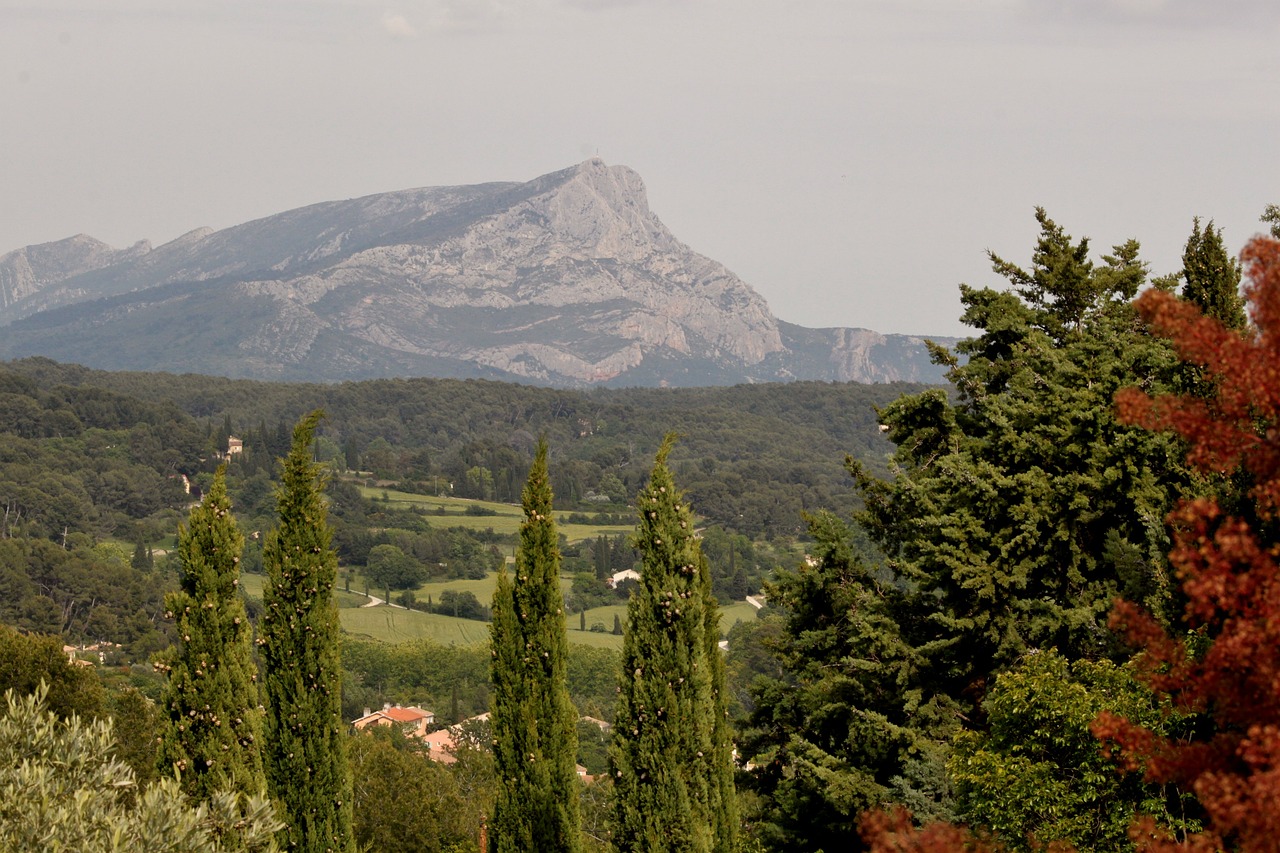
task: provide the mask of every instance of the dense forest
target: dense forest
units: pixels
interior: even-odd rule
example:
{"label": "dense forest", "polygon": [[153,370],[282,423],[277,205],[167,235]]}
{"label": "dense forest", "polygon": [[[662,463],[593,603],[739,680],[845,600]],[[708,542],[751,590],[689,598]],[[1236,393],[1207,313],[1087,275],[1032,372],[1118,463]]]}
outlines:
{"label": "dense forest", "polygon": [[168,470],[194,474],[233,435],[243,440],[251,469],[271,476],[275,460],[286,451],[291,423],[306,412],[320,408],[327,414],[317,433],[319,459],[433,493],[443,488],[458,496],[517,503],[537,437],[545,434],[551,447],[557,508],[627,503],[639,488],[663,435],[671,430],[684,436],[673,464],[704,519],[755,539],[803,533],[802,512],[823,508],[844,512],[853,509],[852,494],[838,461],[850,453],[881,473],[890,447],[878,430],[877,409],[920,386],[811,382],[697,389],[602,389],[578,392],[476,380],[405,379],[319,385],[268,383],[192,375],[106,373],[33,357],[4,364],[2,370],[16,377],[5,390],[28,399],[4,399],[5,431],[29,438],[79,435],[83,427],[115,428],[89,417],[78,424],[84,406],[124,404],[77,402],[77,395],[115,400],[183,415],[184,444],[163,446],[178,458],[168,460]]}
{"label": "dense forest", "polygon": [[[1276,746],[1276,515],[1280,502],[1276,364],[1280,362],[1280,211],[1270,209],[1273,237],[1256,237],[1236,261],[1212,224],[1194,223],[1178,274],[1152,279],[1133,240],[1099,256],[1038,210],[1039,237],[1027,267],[990,256],[1002,287],[961,288],[969,339],[934,356],[948,367],[948,388],[804,384],[681,391],[563,392],[494,383],[413,380],[310,386],[99,372],[33,358],[0,366],[0,571],[4,685],[29,695],[45,679],[49,713],[115,720],[119,757],[164,803],[172,744],[189,741],[247,756],[242,776],[202,770],[244,798],[183,789],[240,830],[233,849],[257,849],[277,826],[259,793],[270,794],[286,845],[322,826],[320,845],[474,851],[496,813],[496,850],[524,837],[549,850],[1066,850],[1273,850]],[[376,608],[387,619],[493,620],[491,644],[338,634],[339,616],[381,595],[403,604]],[[334,721],[392,702],[430,704],[455,743],[448,762],[392,730],[332,740]],[[216,713],[181,692],[231,662],[209,663],[235,644],[236,709]],[[263,727],[222,741],[196,739],[199,720],[250,720],[264,661]],[[415,600],[439,580],[482,585],[497,577],[495,595]],[[755,593],[756,618],[721,624],[716,611]],[[587,609],[618,607],[612,636],[586,631]],[[302,776],[316,775],[313,801],[292,796]],[[520,500],[523,521],[503,527],[502,506]],[[726,767],[731,728],[737,778]]]}

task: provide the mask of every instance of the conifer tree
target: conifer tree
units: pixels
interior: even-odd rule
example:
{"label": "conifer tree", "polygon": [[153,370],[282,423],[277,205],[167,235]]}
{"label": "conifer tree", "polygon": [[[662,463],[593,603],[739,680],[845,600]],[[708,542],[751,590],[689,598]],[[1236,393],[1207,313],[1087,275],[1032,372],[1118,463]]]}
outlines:
{"label": "conifer tree", "polygon": [[322,413],[317,411],[303,418],[294,429],[291,449],[282,464],[282,481],[277,489],[278,527],[268,535],[262,556],[266,576],[261,644],[266,705],[264,762],[269,791],[286,826],[281,835],[282,847],[300,851],[353,851],[352,782],[344,747],[344,729],[340,708],[339,622],[333,594],[337,567],[323,493],[323,477],[311,454],[312,437]]}
{"label": "conifer tree", "polygon": [[628,621],[610,761],[615,784],[614,845],[619,851],[729,853],[734,847],[736,824],[731,757],[723,688],[724,670],[718,647],[717,615],[711,594],[709,571],[693,529],[693,515],[688,505],[683,503],[666,462],[675,438],[668,434],[658,453],[649,483],[636,499],[640,518],[634,542],[642,557],[641,578],[628,604]]}
{"label": "conifer tree", "polygon": [[154,566],[152,551],[141,536],[136,541],[134,551],[130,563],[131,567],[140,571],[150,571]]}
{"label": "conifer tree", "polygon": [[207,801],[217,792],[229,789],[251,796],[262,794],[266,788],[261,755],[262,711],[252,648],[252,631],[239,590],[240,561],[244,540],[231,514],[222,465],[201,504],[191,511],[187,526],[180,528],[177,549],[181,587],[166,598],[167,610],[176,621],[178,640],[172,657],[157,666],[169,674],[161,707],[168,718],[156,760],[163,776],[178,770],[183,790],[196,801]]}
{"label": "conifer tree", "polygon": [[1213,317],[1229,328],[1240,329],[1245,325],[1244,303],[1239,293],[1241,270],[1239,265],[1226,250],[1220,229],[1215,229],[1212,221],[1202,230],[1198,217],[1193,224],[1193,231],[1185,246],[1183,260],[1185,283],[1182,292],[1183,297],[1200,308],[1206,316]]}
{"label": "conifer tree", "polygon": [[563,602],[559,581],[561,560],[552,510],[552,494],[547,469],[547,445],[541,441],[522,496],[525,518],[521,526],[513,579],[502,569],[493,601],[492,639],[494,698],[491,721],[494,740],[495,771],[498,783],[492,823],[492,849],[498,853],[575,853],[581,849],[579,797],[575,763],[577,748],[576,713],[568,693],[566,668],[568,653]]}

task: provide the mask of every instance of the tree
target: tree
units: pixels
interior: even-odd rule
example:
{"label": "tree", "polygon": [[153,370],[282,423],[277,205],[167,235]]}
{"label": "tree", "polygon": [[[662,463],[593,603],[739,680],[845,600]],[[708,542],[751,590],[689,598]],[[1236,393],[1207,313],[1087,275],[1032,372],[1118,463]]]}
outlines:
{"label": "tree", "polygon": [[910,621],[911,643],[926,656],[925,682],[976,707],[992,674],[1018,660],[1028,649],[1056,647],[1069,659],[1122,654],[1104,625],[1111,600],[1120,593],[1166,616],[1172,595],[1164,555],[1168,540],[1160,522],[1187,479],[1177,440],[1116,422],[1110,400],[1118,389],[1136,383],[1154,389],[1168,388],[1176,368],[1170,347],[1148,335],[1129,302],[1146,275],[1134,241],[1120,245],[1096,267],[1087,258],[1087,240],[1074,241],[1038,210],[1041,233],[1030,272],[992,255],[994,269],[1011,281],[1014,293],[963,287],[964,321],[982,332],[956,347],[965,362],[940,349],[934,355],[949,364],[955,398],[938,389],[902,398],[880,413],[895,445],[893,481],[878,480],[852,459],[847,461],[867,505],[857,517],[894,570],[915,591],[918,617]]}
{"label": "tree", "polygon": [[1117,761],[1104,755],[1089,727],[1102,710],[1122,715],[1162,734],[1184,734],[1187,722],[1134,678],[1132,665],[1118,666],[1108,661],[1078,660],[1070,664],[1053,649],[1030,654],[1014,668],[999,675],[984,704],[987,725],[981,730],[960,733],[948,766],[957,791],[957,815],[964,823],[989,829],[1012,850],[1040,850],[1047,841],[1089,851],[1131,851],[1130,828],[1137,815],[1160,815],[1164,825],[1185,829],[1185,815],[1197,811],[1178,787],[1147,784],[1134,774],[1122,775]]}
{"label": "tree", "polygon": [[[953,736],[963,725],[982,728],[982,702],[997,675],[1035,649],[1057,648],[1067,660],[1123,657],[1124,648],[1106,628],[1106,612],[1116,594],[1134,597],[1161,614],[1171,607],[1162,519],[1187,477],[1177,440],[1117,422],[1111,411],[1114,391],[1136,382],[1161,390],[1178,375],[1171,347],[1149,335],[1129,302],[1147,275],[1135,242],[1122,243],[1095,265],[1085,240],[1073,239],[1039,209],[1040,235],[1027,270],[991,254],[993,269],[1009,283],[1009,290],[961,288],[965,322],[979,331],[951,352],[934,347],[935,360],[948,365],[951,393],[936,389],[906,396],[879,411],[881,423],[895,446],[889,480],[881,480],[851,458],[845,461],[866,504],[855,516],[860,530],[842,530],[820,517],[813,528],[815,564],[780,574],[769,600],[787,619],[776,649],[785,677],[760,681],[742,752],[755,766],[750,782],[760,795],[758,833],[774,849],[830,847],[852,835],[859,811],[889,800],[905,804],[923,820],[951,818],[955,804],[945,769]],[[881,563],[874,571],[859,564],[858,551]]]}
{"label": "tree", "polygon": [[0,849],[22,853],[63,850],[103,853],[143,849],[160,853],[221,853],[225,851],[275,851],[273,832],[281,825],[273,817],[270,803],[261,795],[247,799],[232,790],[215,793],[206,803],[188,804],[176,780],[169,778],[140,791],[133,771],[114,755],[115,747],[111,719],[88,721],[75,715],[63,721],[45,708],[43,688],[23,699],[6,690],[0,720],[0,789],[6,793],[0,801]]}
{"label": "tree", "polygon": [[1269,234],[1274,238],[1280,239],[1280,205],[1270,204],[1265,209],[1263,214],[1260,218],[1261,221],[1269,225]]}
{"label": "tree", "polygon": [[73,665],[64,651],[61,638],[23,634],[6,625],[0,624],[0,691],[13,690],[18,697],[34,694],[44,683],[43,706],[60,718],[68,718],[74,714],[86,718],[105,717],[106,696],[93,668]]}
{"label": "tree", "polygon": [[1239,329],[1244,327],[1246,320],[1243,301],[1238,293],[1242,269],[1226,250],[1220,229],[1215,229],[1212,220],[1201,230],[1200,220],[1195,218],[1192,231],[1184,249],[1183,260],[1185,283],[1182,292],[1182,297],[1202,310],[1205,316],[1213,317],[1229,328]]}
{"label": "tree", "polygon": [[482,620],[486,618],[485,610],[473,592],[447,589],[441,592],[439,603],[431,608],[434,612],[459,618]]}
{"label": "tree", "polygon": [[630,598],[610,764],[616,788],[613,839],[619,851],[692,851],[696,853],[728,853],[735,847],[736,808],[724,689],[724,666],[718,647],[718,617],[711,593],[709,570],[695,535],[693,514],[677,489],[666,461],[676,438],[669,434],[661,445],[648,483],[637,498],[639,521],[634,541],[642,559],[641,580]]}
{"label": "tree", "polygon": [[355,799],[355,836],[362,849],[379,851],[408,850],[424,853],[449,853],[473,848],[477,825],[475,812],[482,806],[465,798],[449,769],[412,748],[404,735],[392,727],[373,726],[351,738],[350,747]]}
{"label": "tree", "polygon": [[135,544],[135,548],[130,563],[131,567],[140,571],[148,571],[152,569],[154,565],[154,561],[151,549],[147,545],[142,536],[139,536]]}
{"label": "tree", "polygon": [[399,547],[389,544],[382,544],[371,547],[367,560],[365,575],[371,582],[383,588],[397,590],[415,588],[427,580],[427,572],[425,566],[419,561],[408,555]]}
{"label": "tree", "polygon": [[567,690],[567,642],[563,601],[559,583],[561,561],[552,509],[552,495],[547,467],[547,444],[541,440],[521,498],[525,516],[520,531],[513,579],[502,568],[494,595],[492,632],[494,701],[491,720],[498,787],[492,823],[493,847],[499,853],[523,851],[580,851],[579,783],[576,774],[577,716]]}
{"label": "tree", "polygon": [[264,762],[269,791],[286,825],[280,836],[284,847],[302,851],[352,851],[352,783],[344,748],[345,729],[340,706],[339,622],[334,596],[337,565],[323,495],[322,469],[311,460],[311,440],[322,413],[317,411],[303,418],[293,430],[292,447],[282,463],[282,479],[277,491],[278,527],[268,534],[263,556],[266,573],[260,643],[262,655],[266,705]]}
{"label": "tree", "polygon": [[164,734],[157,760],[162,773],[180,773],[183,790],[198,802],[206,801],[217,791],[228,789],[252,796],[266,790],[261,755],[263,714],[252,647],[252,631],[239,589],[240,558],[244,540],[232,516],[225,481],[225,466],[220,466],[201,504],[191,510],[187,526],[179,528],[177,552],[180,588],[166,598],[167,615],[176,620],[178,639],[176,648],[156,666],[168,675],[162,705],[165,717]]}
{"label": "tree", "polygon": [[1257,236],[1241,253],[1249,279],[1245,292],[1254,326],[1242,335],[1189,303],[1162,293],[1145,293],[1137,305],[1155,329],[1171,338],[1183,360],[1201,367],[1214,383],[1210,397],[1151,395],[1134,387],[1116,397],[1121,417],[1147,428],[1174,431],[1189,443],[1188,462],[1209,477],[1230,476],[1243,485],[1245,499],[1230,509],[1213,496],[1184,499],[1168,518],[1175,535],[1170,559],[1184,585],[1188,634],[1173,635],[1135,603],[1118,602],[1112,621],[1145,650],[1142,673],[1152,687],[1182,709],[1205,715],[1213,722],[1193,738],[1173,739],[1132,718],[1103,713],[1095,725],[1095,734],[1116,744],[1130,763],[1153,781],[1171,781],[1193,788],[1208,817],[1208,829],[1180,846],[1166,836],[1144,846],[1151,850],[1274,850],[1280,833],[1280,736],[1280,697],[1275,688],[1280,673],[1280,378],[1280,240]]}
{"label": "tree", "polygon": [[[1213,380],[1210,394],[1152,395],[1135,386],[1116,394],[1117,415],[1126,422],[1176,433],[1188,443],[1187,460],[1212,486],[1225,477],[1244,484],[1245,494],[1230,512],[1214,495],[1182,499],[1167,517],[1174,534],[1169,559],[1183,585],[1187,631],[1177,634],[1137,603],[1117,601],[1110,622],[1144,650],[1136,659],[1138,673],[1159,699],[1196,723],[1187,731],[1163,732],[1164,714],[1158,724],[1124,709],[1101,711],[1090,728],[1098,739],[1119,751],[1130,770],[1141,770],[1147,783],[1173,784],[1194,792],[1206,816],[1206,830],[1180,837],[1149,815],[1135,822],[1129,835],[1141,851],[1208,853],[1221,850],[1272,851],[1280,830],[1280,814],[1274,806],[1280,794],[1280,697],[1275,688],[1280,672],[1280,570],[1280,373],[1280,240],[1257,237],[1241,253],[1249,279],[1245,292],[1254,326],[1243,334],[1204,314],[1198,306],[1155,289],[1138,299],[1138,309],[1154,330],[1170,338],[1184,362],[1201,368]],[[868,814],[862,833],[873,851],[999,849],[953,826],[937,825],[914,831],[905,812]]]}
{"label": "tree", "polygon": [[819,513],[809,520],[813,554],[795,569],[780,569],[765,590],[772,609],[781,616],[781,627],[768,643],[771,661],[757,664],[762,673],[751,682],[752,712],[739,738],[740,755],[755,768],[746,774],[747,786],[758,795],[757,812],[748,817],[758,841],[775,850],[846,849],[862,812],[886,800],[909,801],[920,817],[950,817],[950,792],[945,789],[945,743],[958,727],[958,713],[948,696],[926,697],[918,685],[922,659],[900,629],[913,619],[909,597],[899,587],[875,576],[859,556],[851,530],[830,513]]}

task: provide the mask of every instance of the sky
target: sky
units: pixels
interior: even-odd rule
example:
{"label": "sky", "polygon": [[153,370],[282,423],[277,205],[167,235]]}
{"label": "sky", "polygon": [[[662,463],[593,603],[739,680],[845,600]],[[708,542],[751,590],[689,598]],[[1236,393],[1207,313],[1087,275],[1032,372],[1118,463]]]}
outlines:
{"label": "sky", "polygon": [[0,0],[0,253],[84,232],[119,248],[145,238],[157,245],[199,226],[221,228],[310,203],[422,186],[529,180],[594,156],[635,169],[645,180],[651,208],[683,243],[727,266],[765,297],[782,320],[810,327],[851,326],[891,333],[964,336],[958,284],[999,286],[986,252],[1026,265],[1035,244],[1037,205],[1075,237],[1089,237],[1096,257],[1132,237],[1140,241],[1153,273],[1175,272],[1194,217],[1215,221],[1234,250],[1261,229],[1258,218],[1268,203],[1280,203],[1280,3],[1268,0],[598,0]]}

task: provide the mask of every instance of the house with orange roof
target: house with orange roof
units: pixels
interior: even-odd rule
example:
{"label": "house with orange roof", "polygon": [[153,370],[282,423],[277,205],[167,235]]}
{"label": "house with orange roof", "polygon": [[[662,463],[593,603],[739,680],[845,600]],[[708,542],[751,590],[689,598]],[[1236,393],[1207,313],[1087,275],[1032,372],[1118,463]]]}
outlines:
{"label": "house with orange roof", "polygon": [[413,706],[405,707],[388,703],[381,710],[373,711],[365,709],[365,714],[351,723],[356,730],[362,730],[372,725],[398,726],[406,735],[418,738],[425,738],[435,721],[435,713]]}

